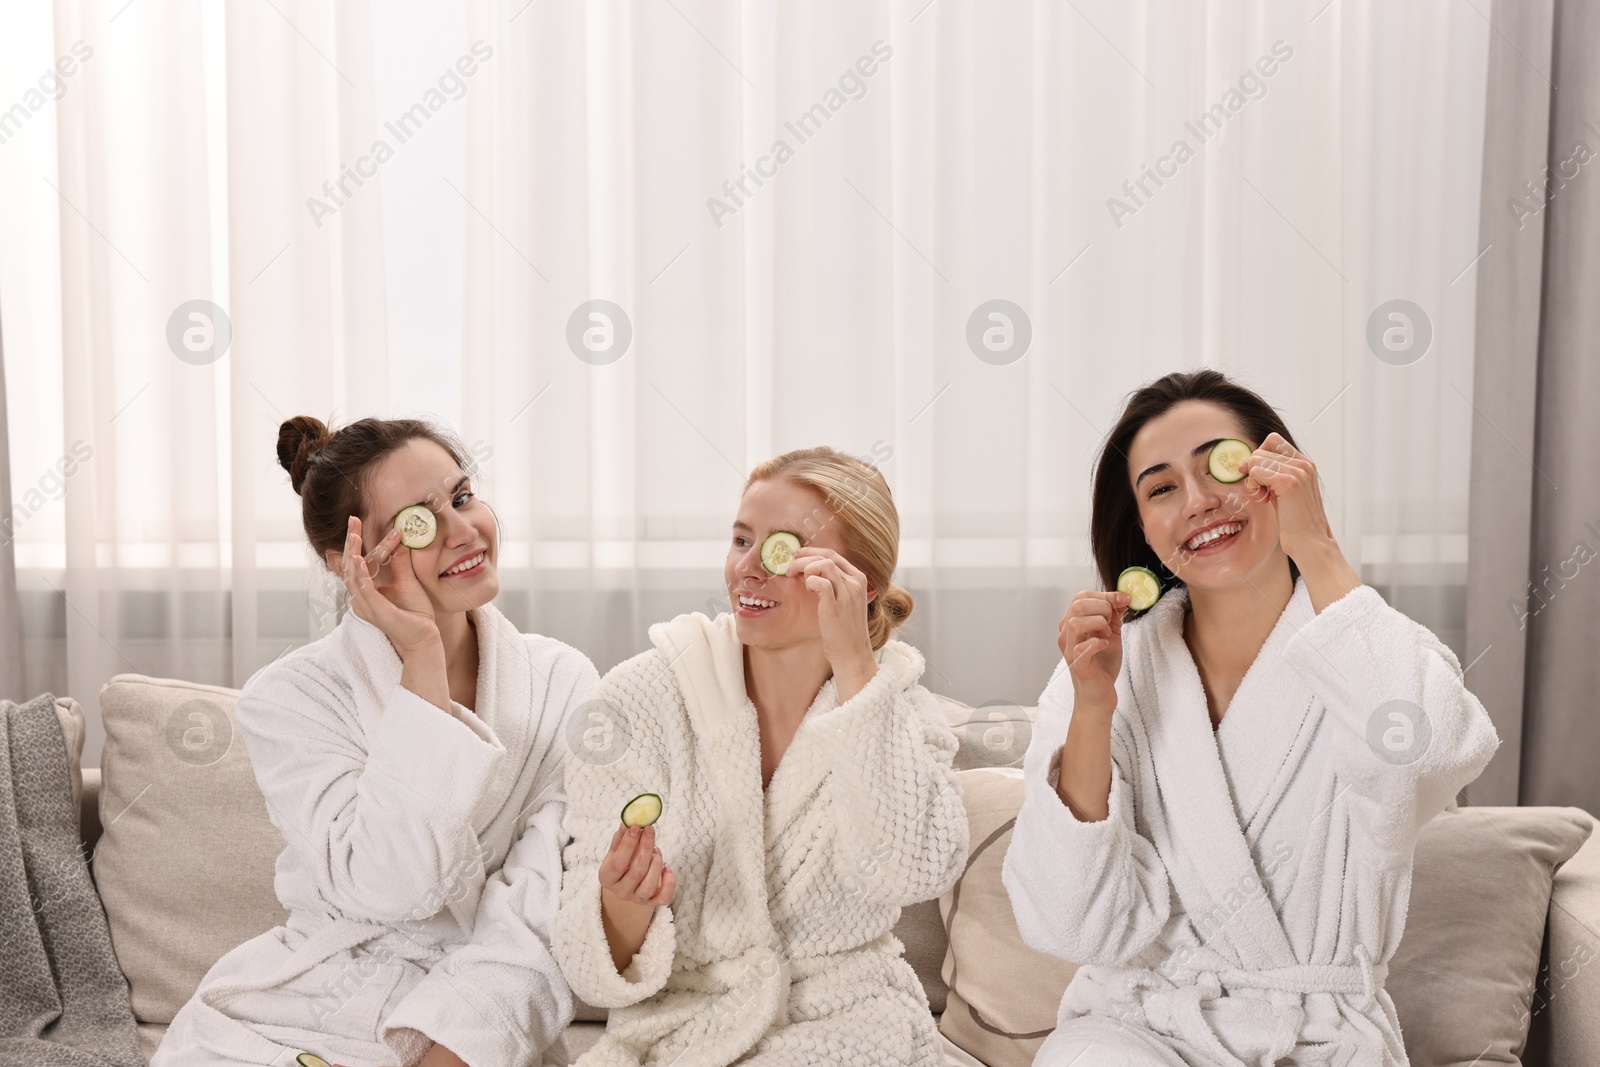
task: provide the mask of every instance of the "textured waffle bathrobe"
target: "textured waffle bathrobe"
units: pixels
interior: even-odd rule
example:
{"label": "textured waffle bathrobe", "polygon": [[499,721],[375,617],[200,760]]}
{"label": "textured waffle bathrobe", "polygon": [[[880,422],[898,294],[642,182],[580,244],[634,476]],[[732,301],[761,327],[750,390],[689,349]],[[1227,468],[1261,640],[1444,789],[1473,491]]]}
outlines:
{"label": "textured waffle bathrobe", "polygon": [[[654,647],[607,673],[589,710],[596,748],[579,747],[568,768],[570,842],[553,950],[576,994],[610,1010],[607,1032],[578,1062],[586,1067],[654,1065],[721,1067],[728,1064],[937,1067],[938,1039],[922,987],[891,931],[903,905],[936,896],[955,881],[965,863],[968,839],[959,781],[951,767],[958,743],[935,700],[918,682],[925,663],[917,649],[891,638],[876,655],[880,668],[863,690],[840,706],[833,678],[820,689],[764,792],[762,787],[757,712],[744,687],[743,650],[731,616],[692,613],[649,628]],[[621,975],[614,966],[603,931],[597,870],[630,798],[645,791],[663,796],[656,843],[678,878],[674,903],[656,909],[640,951]]]}
{"label": "textured waffle bathrobe", "polygon": [[1002,874],[1022,934],[1031,946],[1081,964],[1059,1007],[1058,1028],[1041,1049],[1035,1064],[1150,1065],[1402,1065],[1407,1062],[1393,1003],[1381,986],[1404,927],[1417,831],[1483,770],[1499,743],[1490,718],[1464,685],[1457,659],[1432,633],[1392,608],[1370,587],[1361,586],[1316,615],[1301,581],[1213,733],[1203,688],[1182,634],[1186,593],[1169,591],[1146,616],[1123,627],[1124,661],[1112,731],[1112,777],[1108,819],[1079,822],[1054,792],[1074,693],[1063,661],[1041,697],[1037,727],[1025,760],[1026,792]]}
{"label": "textured waffle bathrobe", "polygon": [[599,679],[585,655],[552,638],[521,633],[491,604],[472,611],[481,656],[474,712],[455,704],[458,719],[400,685],[402,664],[381,630],[349,612],[332,633],[258,670],[242,688],[236,714],[269,814],[287,844],[277,863],[275,888],[288,920],[222,956],[177,1016],[152,1067],[215,1067],[220,1064],[289,1065],[300,1050],[352,1067],[391,1067],[416,1063],[433,1038],[476,1067],[523,1067],[566,1056],[560,1035],[573,1016],[571,995],[548,949],[559,896],[565,765],[564,720]]}

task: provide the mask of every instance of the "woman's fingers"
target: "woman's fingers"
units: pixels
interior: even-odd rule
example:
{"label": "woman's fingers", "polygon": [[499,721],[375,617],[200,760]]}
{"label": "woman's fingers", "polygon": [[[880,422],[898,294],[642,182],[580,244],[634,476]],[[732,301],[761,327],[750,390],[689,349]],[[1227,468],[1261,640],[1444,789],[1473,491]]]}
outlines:
{"label": "woman's fingers", "polygon": [[613,893],[629,900],[640,900],[639,888],[650,868],[653,852],[654,832],[652,827],[646,827],[636,834],[630,830],[625,836],[623,844],[627,857],[627,864],[612,886]]}
{"label": "woman's fingers", "polygon": [[600,876],[602,883],[620,894],[619,885],[626,877],[633,864],[636,848],[636,838],[628,837],[628,828],[619,823],[619,828],[613,839],[611,847],[600,866]]}
{"label": "woman's fingers", "polygon": [[1110,647],[1110,642],[1103,639],[1094,639],[1083,643],[1075,647],[1072,658],[1069,662],[1069,669],[1077,676],[1084,677],[1094,670],[1094,657],[1099,653]]}
{"label": "woman's fingers", "polygon": [[643,901],[652,901],[659,891],[661,883],[664,861],[659,849],[652,847],[645,873],[636,889],[636,897]]}
{"label": "woman's fingers", "polygon": [[657,906],[663,906],[670,905],[675,897],[676,881],[674,872],[667,866],[663,864],[660,890],[650,902]]}

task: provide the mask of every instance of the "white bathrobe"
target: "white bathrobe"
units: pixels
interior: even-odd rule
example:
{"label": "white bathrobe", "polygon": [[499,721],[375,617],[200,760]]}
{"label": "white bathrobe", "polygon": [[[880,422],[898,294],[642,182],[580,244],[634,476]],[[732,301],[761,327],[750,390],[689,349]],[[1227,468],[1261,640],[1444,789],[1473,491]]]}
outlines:
{"label": "white bathrobe", "polygon": [[1025,759],[1026,792],[1002,875],[1026,943],[1082,965],[1064,994],[1056,1028],[1034,1063],[1064,1067],[1089,1048],[1083,1062],[1099,1065],[1338,1065],[1395,1067],[1407,1063],[1395,1010],[1382,982],[1404,929],[1417,831],[1482,771],[1499,743],[1485,708],[1465,688],[1456,656],[1432,634],[1363,585],[1316,615],[1302,580],[1213,732],[1202,685],[1182,635],[1186,592],[1172,590],[1143,618],[1123,626],[1124,667],[1117,681],[1108,818],[1091,824],[1077,820],[1054,792],[1074,694],[1063,660],[1040,699],[1037,727]]}
{"label": "white bathrobe", "polygon": [[[891,931],[904,905],[938,896],[964,869],[968,840],[959,780],[951,767],[958,743],[936,700],[917,682],[925,663],[917,649],[892,638],[875,655],[880,669],[862,691],[841,705],[833,678],[821,687],[763,792],[757,713],[744,686],[743,651],[732,616],[692,613],[649,628],[655,647],[618,665],[601,680],[590,715],[596,729],[625,739],[614,758],[572,758],[568,772],[570,842],[553,951],[575,992],[589,1003],[611,1008],[606,1034],[577,1062],[585,1067],[721,1067],[728,1064],[937,1067],[938,1039],[923,989]],[[664,798],[656,842],[678,879],[675,900],[655,912],[640,950],[621,975],[612,961],[602,924],[597,870],[629,799],[645,791]]]}
{"label": "white bathrobe", "polygon": [[550,637],[521,634],[495,607],[472,611],[481,655],[474,711],[454,703],[457,719],[400,685],[402,663],[382,631],[351,613],[329,634],[258,670],[242,687],[237,721],[271,817],[287,843],[277,862],[275,888],[289,919],[222,956],[175,1019],[152,1067],[289,1064],[300,1050],[352,1067],[409,1067],[437,1040],[475,1067],[566,1062],[560,1035],[573,1016],[572,996],[548,949],[559,897],[565,766],[564,718],[590,694],[599,674],[584,654]]}

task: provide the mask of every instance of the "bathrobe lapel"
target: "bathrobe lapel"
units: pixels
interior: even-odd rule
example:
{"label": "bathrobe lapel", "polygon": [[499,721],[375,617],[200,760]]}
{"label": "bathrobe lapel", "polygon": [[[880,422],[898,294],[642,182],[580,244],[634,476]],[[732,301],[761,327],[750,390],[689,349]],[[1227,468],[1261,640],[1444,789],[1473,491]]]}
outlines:
{"label": "bathrobe lapel", "polygon": [[1285,668],[1287,643],[1316,616],[1303,582],[1297,582],[1293,595],[1241,683],[1214,735],[1240,823],[1246,827],[1246,838],[1254,844],[1259,830],[1299,768],[1300,756],[1313,737],[1321,715],[1314,714],[1314,694],[1302,676]]}
{"label": "bathrobe lapel", "polygon": [[[818,747],[826,743],[811,728],[811,724],[839,706],[837,681],[831,675],[820,688],[777,767],[766,791],[766,842],[776,842],[789,826],[804,820],[832,765],[827,753]],[[902,690],[918,681],[926,663],[921,652],[904,642],[891,639],[873,653],[879,669],[895,679],[895,688]],[[757,713],[752,703],[746,711],[753,718]]]}
{"label": "bathrobe lapel", "polygon": [[[728,1015],[747,1021],[720,1028],[727,1041],[735,1041],[738,1034],[760,1034],[783,1017],[788,1001],[791,970],[772,922],[765,863],[765,823],[758,726],[745,689],[743,647],[736,634],[734,615],[723,613],[713,620],[696,611],[649,627],[650,640],[666,655],[680,689],[695,736],[697,758],[706,762],[704,777],[714,791],[716,811],[711,864],[704,893],[705,905],[700,935],[722,960],[708,969],[727,988]],[[729,1047],[732,1060],[745,1050]]]}
{"label": "bathrobe lapel", "polygon": [[[470,610],[479,643],[479,670],[473,715],[486,725],[507,752],[525,752],[526,759],[502,761],[471,822],[480,839],[497,819],[506,816],[506,801],[514,795],[513,786],[529,760],[543,761],[549,738],[533,752],[525,743],[532,707],[543,707],[532,685],[531,662],[520,632],[492,603]],[[352,613],[346,617],[355,626],[354,638],[362,652],[361,660],[372,672],[380,693],[401,684],[402,663],[388,639],[378,627]],[[481,894],[481,880],[464,871],[447,886],[437,887],[445,893],[445,905],[464,932],[472,931]],[[368,709],[368,714],[382,715],[382,707]]]}
{"label": "bathrobe lapel", "polygon": [[1241,753],[1234,766],[1260,760],[1270,768],[1265,781],[1252,777],[1243,782],[1243,803],[1237,805],[1225,773],[1217,735],[1212,731],[1204,689],[1182,634],[1186,594],[1179,590],[1162,598],[1146,623],[1153,629],[1141,646],[1129,681],[1151,731],[1152,755],[1162,790],[1161,802],[1180,856],[1168,864],[1169,874],[1187,913],[1210,947],[1246,968],[1268,968],[1293,963],[1293,951],[1254,862],[1241,822],[1270,802],[1270,789],[1279,786],[1277,770],[1299,735],[1310,702],[1291,715],[1280,694],[1287,673],[1273,668],[1281,660],[1269,653],[1296,633],[1299,611],[1284,611],[1222,719],[1225,728],[1234,715],[1243,712],[1224,744]]}

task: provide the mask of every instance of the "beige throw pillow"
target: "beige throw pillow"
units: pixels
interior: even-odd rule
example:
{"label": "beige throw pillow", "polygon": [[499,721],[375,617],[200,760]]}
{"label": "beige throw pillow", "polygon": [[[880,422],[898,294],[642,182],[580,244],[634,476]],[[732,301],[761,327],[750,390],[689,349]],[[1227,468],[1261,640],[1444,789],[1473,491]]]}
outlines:
{"label": "beige throw pillow", "polygon": [[[1441,813],[1422,827],[1415,852],[1411,896],[1405,931],[1391,964],[1385,986],[1395,1004],[1412,1067],[1462,1067],[1520,1063],[1530,1018],[1542,1005],[1534,995],[1555,871],[1581,848],[1594,826],[1585,812],[1571,807],[1461,807],[1458,811]],[[1553,969],[1564,961],[1550,960]]]}
{"label": "beige throw pillow", "polygon": [[1054,1026],[1062,997],[1077,965],[1034,950],[1022,942],[1000,874],[1024,791],[1019,769],[992,768],[961,771],[961,777],[970,831],[969,862],[963,877],[939,900],[949,940],[943,971],[949,990],[939,1030],[948,1040],[989,1067],[1027,1067]]}
{"label": "beige throw pillow", "polygon": [[274,864],[285,843],[270,821],[234,718],[237,690],[123,673],[112,678],[99,696],[106,731],[99,810],[104,828],[92,863],[119,963],[129,983],[133,1011],[138,1022],[168,1024],[214,962],[229,949],[286,919],[273,890]]}

